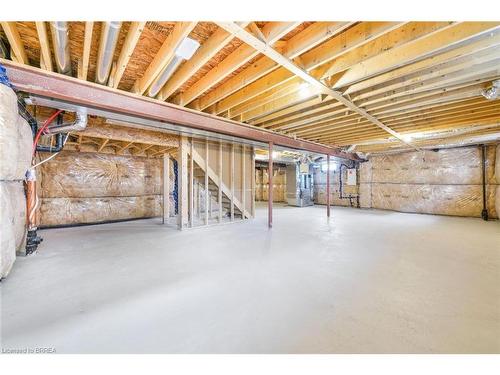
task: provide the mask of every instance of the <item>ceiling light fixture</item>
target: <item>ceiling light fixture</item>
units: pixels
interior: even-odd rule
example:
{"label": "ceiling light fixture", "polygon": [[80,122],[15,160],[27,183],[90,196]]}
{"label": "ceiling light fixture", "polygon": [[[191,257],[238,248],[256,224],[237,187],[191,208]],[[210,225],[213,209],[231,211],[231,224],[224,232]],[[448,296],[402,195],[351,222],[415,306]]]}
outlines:
{"label": "ceiling light fixture", "polygon": [[171,60],[151,85],[148,91],[148,95],[151,97],[155,97],[159,92],[168,80],[180,65],[183,61],[191,59],[191,58],[200,46],[200,43],[193,39],[186,37],[180,44],[177,48],[173,57]]}

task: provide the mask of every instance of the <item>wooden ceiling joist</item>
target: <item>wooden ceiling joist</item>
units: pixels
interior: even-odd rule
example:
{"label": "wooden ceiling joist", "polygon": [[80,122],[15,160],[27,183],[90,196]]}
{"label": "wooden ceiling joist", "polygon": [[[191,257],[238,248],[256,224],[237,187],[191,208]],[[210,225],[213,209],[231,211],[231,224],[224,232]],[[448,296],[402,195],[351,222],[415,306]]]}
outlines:
{"label": "wooden ceiling joist", "polygon": [[136,81],[134,88],[134,93],[142,95],[146,91],[162,71],[166,67],[173,57],[177,48],[180,44],[190,33],[196,25],[196,22],[178,22],[174,27],[170,34],[169,34],[142,77]]}
{"label": "wooden ceiling joist", "polygon": [[87,80],[88,70],[90,58],[90,54],[92,41],[93,30],[94,26],[94,22],[88,20],[85,24],[84,38],[83,47],[83,53],[81,59],[79,59],[78,72],[78,78],[83,80]]}
{"label": "wooden ceiling joist", "polygon": [[142,33],[144,29],[146,22],[133,22],[132,21],[118,59],[116,65],[116,70],[113,77],[113,83],[112,87],[117,88],[120,82],[124,72]]}
{"label": "wooden ceiling joist", "polygon": [[15,22],[10,22],[2,21],[0,23],[7,37],[8,41],[17,61],[18,62],[24,64],[29,64],[28,58],[25,49],[23,42],[20,36]]}
{"label": "wooden ceiling joist", "polygon": [[[227,44],[235,37],[223,29],[217,29],[214,33],[199,49],[190,60],[185,62],[174,74],[165,85],[158,96],[158,100],[166,100],[183,84],[202,67],[213,57]],[[247,22],[239,24],[245,28]]]}
{"label": "wooden ceiling joist", "polygon": [[46,23],[42,21],[40,22],[35,22],[37,33],[39,39],[41,52],[40,65],[41,68],[46,70],[53,71],[53,67],[50,49],[50,46],[47,33]]}
{"label": "wooden ceiling joist", "polygon": [[425,58],[456,45],[466,42],[467,40],[499,29],[498,23],[490,22],[462,22],[438,32],[432,34],[428,37],[419,39],[413,42],[380,54],[360,64],[351,67],[341,79],[335,83],[334,88],[344,87],[371,77]]}
{"label": "wooden ceiling joist", "polygon": [[[193,85],[185,92],[175,98],[175,103],[193,108],[199,109],[206,104],[197,102],[189,105],[193,101],[215,85],[224,79],[237,69],[241,67],[260,53],[250,46],[243,44],[230,54],[215,67]],[[269,22],[262,28],[262,33],[267,36],[267,44],[272,45],[282,37],[292,30],[298,25],[294,22],[287,23],[285,22]],[[235,36],[229,32],[233,37]]]}
{"label": "wooden ceiling joist", "polygon": [[407,144],[413,148],[412,144],[407,141],[399,134],[382,123],[363,109],[358,107],[339,93],[333,90],[322,82],[309,74],[290,60],[258,39],[235,23],[228,22],[224,23],[220,22],[218,25],[233,33],[239,38],[259,51],[272,59],[301,78],[315,87],[322,93],[329,95],[350,109],[371,121],[375,125],[384,130],[388,133],[397,138],[402,142]]}

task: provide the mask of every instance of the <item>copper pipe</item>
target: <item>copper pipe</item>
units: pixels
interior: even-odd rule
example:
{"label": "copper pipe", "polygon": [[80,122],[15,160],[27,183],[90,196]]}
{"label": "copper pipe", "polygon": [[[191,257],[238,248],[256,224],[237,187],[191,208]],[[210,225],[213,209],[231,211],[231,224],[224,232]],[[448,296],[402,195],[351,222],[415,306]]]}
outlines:
{"label": "copper pipe", "polygon": [[26,175],[26,191],[27,213],[27,224],[28,230],[33,230],[37,228],[37,207],[39,202],[37,194],[36,181],[36,175],[34,169],[29,169]]}

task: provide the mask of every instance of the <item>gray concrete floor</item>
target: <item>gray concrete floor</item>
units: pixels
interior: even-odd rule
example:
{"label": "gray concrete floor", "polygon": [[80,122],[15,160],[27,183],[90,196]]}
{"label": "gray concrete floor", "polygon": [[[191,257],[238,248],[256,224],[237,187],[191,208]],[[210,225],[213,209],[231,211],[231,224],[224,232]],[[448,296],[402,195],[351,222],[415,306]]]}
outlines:
{"label": "gray concrete floor", "polygon": [[41,231],[45,239],[38,255],[18,260],[10,276],[1,283],[2,348],[49,347],[62,352],[313,353],[473,353],[500,352],[500,223],[470,219],[339,208],[333,208],[333,217],[327,221],[324,207],[296,208],[283,207],[275,210],[275,226],[271,232],[266,229],[266,209],[259,208],[257,218],[249,222],[183,231],[162,227],[159,220],[151,220]]}

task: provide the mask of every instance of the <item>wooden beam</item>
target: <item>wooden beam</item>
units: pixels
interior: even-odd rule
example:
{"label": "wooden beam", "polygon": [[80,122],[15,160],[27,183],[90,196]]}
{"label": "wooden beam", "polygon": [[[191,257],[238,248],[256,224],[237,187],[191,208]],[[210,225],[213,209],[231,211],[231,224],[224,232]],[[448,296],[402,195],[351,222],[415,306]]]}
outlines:
{"label": "wooden beam", "polygon": [[92,39],[93,30],[94,22],[92,21],[86,21],[85,24],[84,41],[83,48],[83,52],[80,69],[78,71],[78,78],[83,80],[87,80],[88,70],[90,55]]}
{"label": "wooden beam", "polygon": [[134,86],[134,92],[141,95],[145,92],[162,71],[166,67],[173,57],[177,48],[180,44],[190,33],[196,25],[196,22],[178,22],[168,36],[141,78],[137,80]]}
{"label": "wooden beam", "polygon": [[[167,100],[173,93],[214,56],[228,43],[235,37],[223,29],[216,30],[212,36],[203,43],[191,59],[185,62],[172,76],[165,85],[158,96],[158,100]],[[247,24],[247,22],[241,24],[244,28]]]}
{"label": "wooden beam", "polygon": [[[277,72],[269,73],[279,66],[274,61],[265,56],[236,76],[230,79],[218,88],[199,99],[199,109],[203,110],[213,104],[222,100],[216,107],[215,113],[219,114],[232,107],[259,94],[265,89],[272,89],[272,81],[275,85],[285,80],[293,78],[293,74],[282,68],[278,68]],[[330,37],[342,31],[352,23],[349,22],[322,22],[315,23],[296,35],[286,42],[284,56],[292,59]],[[245,88],[248,84],[252,84],[252,88]],[[245,93],[239,93],[244,86]],[[223,100],[226,96],[228,100]],[[265,75],[270,73],[269,77]],[[251,83],[255,81],[255,85]]]}
{"label": "wooden beam", "polygon": [[178,154],[178,164],[179,168],[178,173],[178,180],[179,190],[178,188],[179,218],[178,225],[181,230],[185,228],[188,222],[188,152],[189,142],[185,136],[181,136],[180,146]]}
{"label": "wooden beam", "polygon": [[111,87],[117,88],[124,73],[131,57],[142,33],[144,29],[146,22],[135,22],[134,20],[131,24],[117,61],[117,66],[116,71],[113,77],[113,86]]}
{"label": "wooden beam", "polygon": [[233,32],[236,36],[250,45],[262,53],[266,55],[310,84],[314,87],[318,89],[320,93],[326,94],[337,100],[348,108],[366,118],[374,124],[393,136],[397,138],[402,142],[412,147],[415,147],[408,142],[399,134],[385,125],[365,110],[356,106],[354,103],[343,97],[341,93],[333,90],[322,82],[310,75],[304,70],[296,65],[289,59],[285,57],[275,50],[271,48],[237,25],[233,23],[222,23],[222,22],[217,25],[225,28],[229,31]]}
{"label": "wooden beam", "polygon": [[101,152],[108,143],[109,141],[109,139],[104,139],[98,149],[98,152]]}
{"label": "wooden beam", "polygon": [[169,200],[170,192],[170,155],[164,153],[163,158],[163,208],[162,223],[164,224],[168,223],[168,220],[170,216],[170,198]]}
{"label": "wooden beam", "polygon": [[15,22],[10,22],[2,21],[0,23],[6,35],[12,50],[14,53],[17,62],[23,64],[29,64],[28,58],[22,41]]}
{"label": "wooden beam", "polygon": [[41,50],[40,63],[44,65],[42,68],[47,69],[45,70],[53,71],[53,67],[50,50],[50,45],[48,39],[47,31],[45,23],[46,22],[40,21],[35,23],[36,27]]}
{"label": "wooden beam", "polygon": [[476,36],[490,32],[500,28],[498,22],[462,22],[431,35],[427,38],[423,38],[394,49],[375,56],[361,64],[351,67],[347,73],[334,85],[334,88],[344,87],[371,77],[419,60],[430,56],[444,50],[460,44]]}
{"label": "wooden beam", "polygon": [[[178,104],[185,106],[189,104],[206,91],[253,58],[259,53],[249,46],[243,44],[230,54],[226,58],[194,84],[175,101]],[[272,44],[278,40],[284,35],[296,27],[296,23],[278,22],[269,22],[262,29],[263,34],[267,36],[268,44]],[[195,107],[198,105],[194,103],[190,107]]]}

